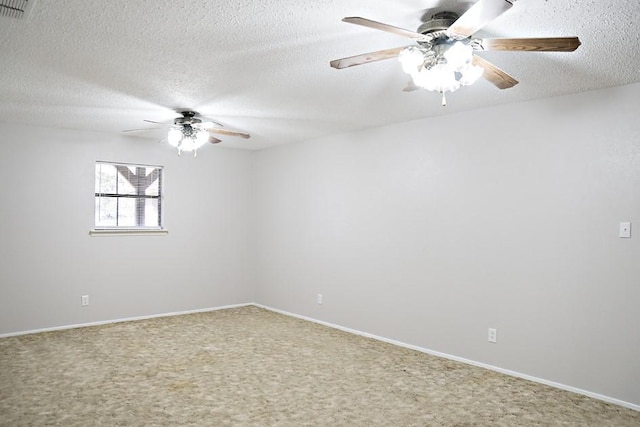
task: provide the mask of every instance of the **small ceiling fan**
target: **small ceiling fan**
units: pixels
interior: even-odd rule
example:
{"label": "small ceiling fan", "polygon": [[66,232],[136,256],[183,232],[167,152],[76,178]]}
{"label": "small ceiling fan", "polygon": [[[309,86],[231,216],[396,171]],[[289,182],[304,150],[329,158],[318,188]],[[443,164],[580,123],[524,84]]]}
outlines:
{"label": "small ceiling fan", "polygon": [[472,35],[512,7],[514,0],[479,0],[460,16],[451,12],[439,12],[415,31],[408,30],[360,17],[346,17],[342,21],[410,38],[416,41],[418,45],[413,45],[377,51],[330,61],[331,67],[339,69],[397,57],[402,64],[403,70],[413,78],[406,91],[423,88],[442,93],[442,105],[446,106],[445,92],[452,92],[463,86],[472,84],[481,76],[500,89],[510,88],[518,84],[517,80],[490,62],[474,54],[473,51],[547,51],[568,52],[576,50],[581,43],[578,37],[516,38],[501,38],[473,39]]}
{"label": "small ceiling fan", "polygon": [[[143,120],[146,122],[168,127],[167,142],[171,145],[177,148],[179,156],[183,152],[194,152],[194,157],[197,156],[197,149],[208,142],[215,144],[222,141],[213,135],[238,136],[247,139],[251,137],[248,133],[227,129],[220,123],[211,120],[203,121],[201,116],[197,112],[187,110],[177,112],[182,115],[176,118],[171,122],[167,123],[158,122],[150,120]],[[136,132],[152,130],[156,128],[146,129],[133,129],[122,131],[125,132]]]}

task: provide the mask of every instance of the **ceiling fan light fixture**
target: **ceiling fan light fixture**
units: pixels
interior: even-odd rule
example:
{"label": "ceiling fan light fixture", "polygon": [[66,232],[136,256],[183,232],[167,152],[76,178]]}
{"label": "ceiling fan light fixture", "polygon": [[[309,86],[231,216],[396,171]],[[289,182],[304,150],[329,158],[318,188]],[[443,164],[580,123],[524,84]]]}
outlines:
{"label": "ceiling fan light fixture", "polygon": [[185,124],[181,127],[173,127],[168,131],[167,140],[170,145],[177,148],[179,156],[183,152],[194,152],[194,157],[197,156],[197,149],[209,141],[210,135],[206,130],[187,124]]}
{"label": "ceiling fan light fixture", "polygon": [[404,71],[411,76],[415,85],[431,91],[437,91],[443,94],[442,106],[446,106],[446,99],[444,95],[447,92],[454,92],[462,86],[471,85],[482,76],[484,69],[473,64],[473,47],[467,42],[448,40],[440,42],[427,48],[410,46],[402,50],[398,56]]}

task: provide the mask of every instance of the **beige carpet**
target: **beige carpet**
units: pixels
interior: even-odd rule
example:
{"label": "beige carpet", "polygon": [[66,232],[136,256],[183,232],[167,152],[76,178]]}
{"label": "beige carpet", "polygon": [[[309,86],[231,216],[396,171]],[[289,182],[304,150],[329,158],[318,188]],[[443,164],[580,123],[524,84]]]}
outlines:
{"label": "beige carpet", "polygon": [[365,338],[254,307],[245,307],[212,312],[13,337],[0,339],[0,426],[191,425],[218,426],[485,426],[567,425],[572,426],[640,426],[640,413],[579,395]]}

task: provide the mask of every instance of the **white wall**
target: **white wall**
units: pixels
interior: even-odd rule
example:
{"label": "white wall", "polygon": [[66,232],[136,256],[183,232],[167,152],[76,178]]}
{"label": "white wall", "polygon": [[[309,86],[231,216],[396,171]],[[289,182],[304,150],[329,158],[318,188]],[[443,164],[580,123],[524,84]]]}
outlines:
{"label": "white wall", "polygon": [[[147,139],[0,124],[0,194],[0,334],[21,331],[251,302],[254,295],[250,235],[247,225],[251,219],[251,153],[208,146],[196,159],[186,155],[179,157],[168,147]],[[169,234],[165,236],[143,236],[91,237],[88,233],[93,226],[94,165],[96,160],[165,165],[165,219]],[[80,295],[90,295],[90,307],[80,307]]]}
{"label": "white wall", "polygon": [[[587,93],[493,108],[396,125],[257,152],[255,158],[258,303],[392,339],[597,393],[640,405],[640,151],[640,84]],[[618,239],[619,221],[633,221],[636,231],[632,239]],[[487,343],[487,328],[498,328],[498,344]],[[324,294],[324,305],[316,305],[316,293]]]}

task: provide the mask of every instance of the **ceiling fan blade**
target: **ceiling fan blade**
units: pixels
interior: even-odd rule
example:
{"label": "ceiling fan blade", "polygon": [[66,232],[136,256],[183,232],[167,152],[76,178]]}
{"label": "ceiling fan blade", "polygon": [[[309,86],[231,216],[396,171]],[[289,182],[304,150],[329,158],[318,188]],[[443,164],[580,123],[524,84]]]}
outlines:
{"label": "ceiling fan blade", "polygon": [[479,0],[453,23],[447,30],[448,34],[453,37],[457,36],[463,38],[469,37],[513,6],[510,0]]}
{"label": "ceiling fan blade", "polygon": [[476,55],[473,55],[473,64],[482,67],[484,70],[483,77],[500,89],[505,89],[510,88],[520,83],[511,76],[490,62]]}
{"label": "ceiling fan blade", "polygon": [[568,52],[575,51],[581,44],[578,37],[551,37],[547,38],[511,38],[489,39],[483,39],[481,43],[484,50],[505,51],[553,51]]}
{"label": "ceiling fan blade", "polygon": [[414,39],[420,39],[424,38],[424,35],[413,31],[393,26],[364,18],[360,17],[346,17],[341,20],[344,22],[363,26],[379,30]]}
{"label": "ceiling fan blade", "polygon": [[130,129],[120,131],[123,133],[130,133],[137,132],[150,131],[159,129],[161,128],[143,128],[139,129]]}
{"label": "ceiling fan blade", "polygon": [[206,129],[214,126],[223,127],[224,125],[216,121],[210,120],[212,119],[207,119],[207,121],[201,123],[201,126]]}
{"label": "ceiling fan blade", "polygon": [[363,64],[392,58],[397,56],[405,47],[394,48],[372,52],[335,60],[331,61],[330,64],[332,68],[340,69]]}
{"label": "ceiling fan blade", "polygon": [[212,136],[210,136],[208,142],[214,144],[220,143],[221,141],[221,140]]}
{"label": "ceiling fan blade", "polygon": [[209,131],[207,132],[218,134],[232,136],[238,136],[247,139],[251,136],[247,133],[225,129],[223,128],[210,128],[206,130]]}

